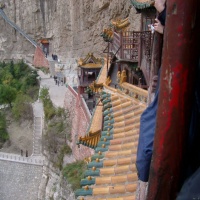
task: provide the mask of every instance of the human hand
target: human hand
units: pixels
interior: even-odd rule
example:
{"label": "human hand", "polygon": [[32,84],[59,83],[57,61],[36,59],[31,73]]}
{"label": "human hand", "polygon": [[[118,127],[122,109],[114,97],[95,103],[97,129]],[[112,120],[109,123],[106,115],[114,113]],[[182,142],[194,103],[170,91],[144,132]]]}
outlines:
{"label": "human hand", "polygon": [[153,26],[154,26],[155,31],[156,31],[161,34],[163,34],[164,30],[164,27],[158,19],[156,17],[155,21],[156,21]]}
{"label": "human hand", "polygon": [[153,24],[149,24],[148,26],[150,32],[151,30],[152,35],[153,34],[155,30]]}

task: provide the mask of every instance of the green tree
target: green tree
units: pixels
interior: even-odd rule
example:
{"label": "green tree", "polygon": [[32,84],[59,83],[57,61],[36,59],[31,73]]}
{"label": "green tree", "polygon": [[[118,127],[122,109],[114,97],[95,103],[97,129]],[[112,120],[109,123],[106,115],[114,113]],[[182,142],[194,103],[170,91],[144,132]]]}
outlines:
{"label": "green tree", "polygon": [[4,62],[0,62],[0,68],[4,68],[6,65],[7,64],[3,61]]}
{"label": "green tree", "polygon": [[1,83],[0,88],[0,104],[9,104],[10,108],[12,108],[12,102],[15,101],[16,95],[17,97],[17,92],[15,88],[13,88],[8,85],[2,85]]}
{"label": "green tree", "polygon": [[13,76],[8,70],[4,68],[4,70],[2,78],[2,83],[5,85],[11,85],[13,80]]}
{"label": "green tree", "polygon": [[8,138],[9,140],[9,138],[6,128],[6,121],[5,116],[1,111],[0,113],[0,142],[5,142]]}
{"label": "green tree", "polygon": [[27,75],[25,81],[25,83],[29,86],[33,86],[37,85],[37,81],[36,77],[38,76],[36,72],[36,75],[33,71],[32,73]]}
{"label": "green tree", "polygon": [[9,67],[9,71],[12,75],[13,77],[14,75],[14,64],[12,60],[8,66]]}

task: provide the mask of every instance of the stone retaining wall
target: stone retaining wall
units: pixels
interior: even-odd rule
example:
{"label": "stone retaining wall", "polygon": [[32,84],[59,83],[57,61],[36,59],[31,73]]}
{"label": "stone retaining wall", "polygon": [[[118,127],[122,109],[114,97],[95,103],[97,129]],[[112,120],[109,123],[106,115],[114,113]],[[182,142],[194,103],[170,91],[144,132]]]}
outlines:
{"label": "stone retaining wall", "polygon": [[68,109],[69,109],[71,115],[72,121],[71,140],[72,141],[68,143],[69,145],[72,149],[73,155],[76,159],[81,160],[92,155],[93,154],[93,150],[89,148],[82,145],[81,144],[79,147],[75,144],[80,136],[85,136],[88,127],[90,122],[91,116],[87,107],[85,103],[84,104],[84,99],[80,96],[78,94],[71,86],[68,86],[68,90],[67,90],[65,99],[64,103],[64,107]]}

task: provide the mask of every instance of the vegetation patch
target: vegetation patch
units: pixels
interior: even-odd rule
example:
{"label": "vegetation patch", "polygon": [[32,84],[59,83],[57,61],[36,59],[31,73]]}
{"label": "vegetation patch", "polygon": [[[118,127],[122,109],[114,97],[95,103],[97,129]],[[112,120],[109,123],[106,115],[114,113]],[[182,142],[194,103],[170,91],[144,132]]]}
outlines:
{"label": "vegetation patch", "polygon": [[70,137],[71,129],[71,122],[70,115],[69,111],[59,107],[55,108],[50,98],[49,92],[48,88],[42,88],[40,92],[40,98],[43,102],[44,108],[45,118],[46,124],[43,142],[44,146],[46,149],[50,154],[50,159],[54,166],[55,167],[61,170],[62,170],[63,164],[63,159],[66,154],[71,154],[71,148],[67,145],[67,141]]}
{"label": "vegetation patch", "polygon": [[80,184],[81,179],[85,178],[84,177],[84,173],[87,167],[87,166],[86,162],[82,161],[76,161],[76,162],[69,164],[68,164],[64,167],[62,171],[63,175],[67,180],[71,186],[73,190],[79,189],[81,187]]}
{"label": "vegetation patch", "polygon": [[45,74],[49,74],[49,72],[50,72],[48,68],[44,67],[40,67],[40,70]]}
{"label": "vegetation patch", "polygon": [[45,120],[47,121],[52,119],[55,115],[56,117],[57,112],[56,114],[56,109],[53,104],[50,98],[49,91],[49,89],[47,88],[42,88],[40,92],[40,94],[39,98],[42,100],[44,107]]}
{"label": "vegetation patch", "polygon": [[57,163],[56,161],[55,166],[61,170],[62,170],[63,166],[63,163],[64,155],[69,154],[73,153],[72,152],[71,148],[67,145],[63,145],[60,150],[57,158]]}

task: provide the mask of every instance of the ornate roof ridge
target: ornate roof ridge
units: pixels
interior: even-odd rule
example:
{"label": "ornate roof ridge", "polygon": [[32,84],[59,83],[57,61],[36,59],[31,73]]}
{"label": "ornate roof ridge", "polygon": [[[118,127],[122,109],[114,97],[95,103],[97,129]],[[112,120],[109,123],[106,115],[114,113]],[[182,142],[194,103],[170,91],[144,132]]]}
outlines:
{"label": "ornate roof ridge", "polygon": [[155,1],[153,0],[130,0],[133,6],[138,9],[143,9],[148,8],[153,6]]}

